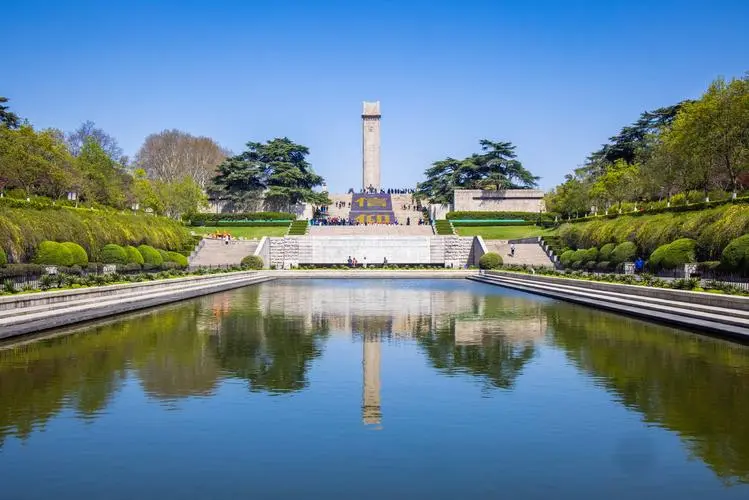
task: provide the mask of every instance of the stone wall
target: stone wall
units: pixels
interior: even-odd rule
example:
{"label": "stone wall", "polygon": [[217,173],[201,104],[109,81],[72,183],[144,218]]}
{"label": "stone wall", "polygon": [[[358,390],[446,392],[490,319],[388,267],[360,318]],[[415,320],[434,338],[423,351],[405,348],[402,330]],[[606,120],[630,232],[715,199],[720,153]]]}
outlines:
{"label": "stone wall", "polygon": [[529,190],[517,189],[511,190],[488,191],[484,190],[454,190],[454,211],[505,211],[528,212],[545,212],[544,192],[540,190]]}
{"label": "stone wall", "polygon": [[390,264],[435,264],[461,268],[467,265],[476,265],[482,252],[476,251],[475,237],[443,236],[328,236],[322,237],[300,236],[290,236],[282,238],[268,238],[266,245],[268,249],[268,258],[263,258],[269,265],[278,269],[307,264],[345,265],[349,256],[363,263],[365,256],[367,264],[381,264],[386,257]]}

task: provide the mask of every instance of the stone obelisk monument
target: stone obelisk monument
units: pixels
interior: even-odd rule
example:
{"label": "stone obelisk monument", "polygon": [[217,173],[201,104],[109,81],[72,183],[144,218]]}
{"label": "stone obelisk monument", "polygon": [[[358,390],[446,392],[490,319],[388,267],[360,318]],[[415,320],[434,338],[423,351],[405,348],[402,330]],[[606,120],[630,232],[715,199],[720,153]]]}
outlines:
{"label": "stone obelisk monument", "polygon": [[365,102],[363,104],[362,122],[363,130],[363,175],[362,188],[366,190],[373,188],[379,191],[381,187],[380,180],[380,120],[381,116],[380,111],[380,102]]}
{"label": "stone obelisk monument", "polygon": [[381,387],[380,378],[380,368],[381,346],[380,339],[375,337],[368,337],[365,335],[362,341],[363,345],[363,391],[362,414],[364,425],[377,425],[381,424],[382,411],[381,413],[380,392]]}

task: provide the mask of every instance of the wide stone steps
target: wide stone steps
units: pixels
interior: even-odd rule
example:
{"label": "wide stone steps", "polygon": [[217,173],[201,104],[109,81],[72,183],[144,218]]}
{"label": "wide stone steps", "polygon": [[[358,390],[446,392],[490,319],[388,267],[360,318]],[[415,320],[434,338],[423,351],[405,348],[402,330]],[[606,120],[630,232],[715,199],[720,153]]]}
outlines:
{"label": "wide stone steps", "polygon": [[535,243],[527,243],[515,244],[515,257],[511,256],[511,244],[506,240],[484,240],[488,252],[493,252],[498,253],[502,258],[505,265],[520,265],[550,267],[554,267],[554,264],[540,245]]}
{"label": "wide stone steps", "polygon": [[190,267],[207,266],[223,266],[236,265],[240,264],[243,258],[253,254],[259,243],[259,240],[231,240],[228,245],[222,240],[204,239],[201,247],[197,253],[190,259]]}
{"label": "wide stone steps", "polygon": [[470,277],[474,280],[570,301],[616,311],[660,321],[664,321],[691,328],[699,328],[718,333],[749,339],[749,312],[745,310],[721,307],[615,292],[591,289],[580,286],[532,281],[527,279],[487,274]]}

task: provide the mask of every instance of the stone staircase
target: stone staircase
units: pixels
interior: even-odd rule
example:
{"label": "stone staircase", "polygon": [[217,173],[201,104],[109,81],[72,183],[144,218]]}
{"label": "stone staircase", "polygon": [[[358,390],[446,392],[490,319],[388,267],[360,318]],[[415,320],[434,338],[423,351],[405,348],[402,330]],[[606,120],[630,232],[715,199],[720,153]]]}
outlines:
{"label": "stone staircase", "polygon": [[505,265],[522,265],[535,266],[554,267],[554,264],[543,249],[538,243],[515,243],[515,257],[510,257],[510,242],[507,240],[485,240],[485,244],[488,252],[494,252],[499,254],[502,258]]}
{"label": "stone staircase", "polygon": [[240,264],[242,259],[247,256],[253,254],[259,244],[259,240],[231,240],[228,245],[222,240],[205,238],[200,243],[189,259],[189,264],[191,267],[200,266],[223,266]]}

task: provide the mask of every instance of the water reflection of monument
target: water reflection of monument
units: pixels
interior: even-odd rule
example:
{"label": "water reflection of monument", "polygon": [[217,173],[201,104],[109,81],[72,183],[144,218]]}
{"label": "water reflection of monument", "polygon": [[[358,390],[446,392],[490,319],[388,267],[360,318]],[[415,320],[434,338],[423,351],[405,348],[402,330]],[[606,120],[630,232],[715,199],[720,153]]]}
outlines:
{"label": "water reflection of monument", "polygon": [[370,281],[360,286],[336,283],[326,287],[320,284],[293,280],[264,284],[258,307],[266,314],[282,314],[288,317],[293,317],[312,328],[324,316],[333,335],[349,335],[362,342],[362,419],[364,424],[381,428],[382,421],[381,398],[381,345],[383,341],[410,341],[440,332],[448,332],[450,344],[456,348],[487,349],[499,342],[522,346],[531,344],[543,338],[546,332],[546,315],[542,313],[543,304],[537,300],[503,295],[483,296],[451,286],[439,290],[426,283],[422,287],[404,283],[401,288],[390,283],[379,287]]}

